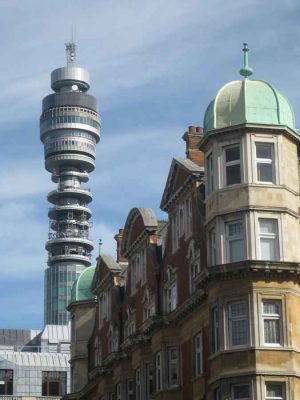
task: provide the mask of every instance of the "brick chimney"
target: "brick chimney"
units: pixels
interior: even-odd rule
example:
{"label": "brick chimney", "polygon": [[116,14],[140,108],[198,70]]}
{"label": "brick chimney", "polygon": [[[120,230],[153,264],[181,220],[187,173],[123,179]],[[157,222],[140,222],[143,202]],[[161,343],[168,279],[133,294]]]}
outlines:
{"label": "brick chimney", "polygon": [[117,243],[117,261],[118,263],[127,262],[127,260],[123,255],[122,257],[121,250],[121,246],[122,240],[124,233],[124,229],[119,229],[119,231],[114,237]]}
{"label": "brick chimney", "polygon": [[188,131],[183,134],[182,138],[186,143],[186,157],[192,161],[199,166],[203,167],[204,165],[204,156],[203,152],[199,150],[199,144],[203,136],[203,128],[201,127],[189,126]]}

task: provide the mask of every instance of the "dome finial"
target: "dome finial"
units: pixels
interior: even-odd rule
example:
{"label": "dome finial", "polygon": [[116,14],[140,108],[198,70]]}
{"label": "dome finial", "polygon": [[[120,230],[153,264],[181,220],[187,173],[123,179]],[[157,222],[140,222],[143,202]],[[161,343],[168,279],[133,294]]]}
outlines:
{"label": "dome finial", "polygon": [[248,64],[248,54],[249,50],[248,45],[247,43],[242,44],[244,45],[243,49],[244,55],[244,65],[242,69],[240,70],[240,74],[246,79],[253,74],[253,70]]}

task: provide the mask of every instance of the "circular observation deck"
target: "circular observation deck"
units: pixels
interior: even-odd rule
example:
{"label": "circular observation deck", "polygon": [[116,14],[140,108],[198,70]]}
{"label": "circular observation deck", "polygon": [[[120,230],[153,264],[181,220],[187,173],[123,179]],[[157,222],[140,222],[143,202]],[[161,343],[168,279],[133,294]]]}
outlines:
{"label": "circular observation deck", "polygon": [[45,167],[47,171],[53,173],[58,171],[62,167],[72,165],[76,168],[80,168],[83,171],[90,173],[95,169],[95,160],[87,155],[76,153],[69,153],[65,152],[67,153],[53,154],[50,155],[45,158]]}
{"label": "circular observation deck", "polygon": [[67,188],[69,187],[61,189],[59,188],[48,193],[48,194],[47,198],[49,202],[53,204],[57,204],[58,203],[60,199],[68,197],[69,198],[73,198],[80,199],[83,203],[87,204],[91,202],[93,197],[91,192],[87,189],[77,188]]}
{"label": "circular observation deck", "polygon": [[76,226],[82,229],[87,229],[91,227],[92,227],[92,223],[86,219],[74,219],[64,218],[66,219],[50,220],[50,226],[52,230],[57,231],[62,231],[64,228],[64,226],[69,225]]}
{"label": "circular observation deck", "polygon": [[61,218],[61,216],[66,214],[69,212],[73,212],[73,216],[74,214],[78,214],[78,219],[80,215],[84,215],[85,218],[88,219],[90,218],[92,214],[90,209],[89,208],[82,205],[74,204],[67,204],[65,205],[57,205],[54,207],[49,208],[48,215],[49,219],[57,219]]}
{"label": "circular observation deck", "polygon": [[83,237],[75,237],[69,236],[71,237],[63,237],[65,238],[60,237],[54,238],[47,241],[45,245],[46,250],[51,251],[54,247],[61,246],[67,246],[72,244],[76,244],[81,246],[85,248],[89,254],[94,248],[94,246],[93,241]]}
{"label": "circular observation deck", "polygon": [[90,266],[91,264],[91,255],[68,254],[67,254],[63,254],[65,255],[52,255],[48,256],[48,260],[47,263],[49,267],[50,267],[55,264],[63,262],[67,262],[76,263],[76,262],[84,264],[86,266]]}

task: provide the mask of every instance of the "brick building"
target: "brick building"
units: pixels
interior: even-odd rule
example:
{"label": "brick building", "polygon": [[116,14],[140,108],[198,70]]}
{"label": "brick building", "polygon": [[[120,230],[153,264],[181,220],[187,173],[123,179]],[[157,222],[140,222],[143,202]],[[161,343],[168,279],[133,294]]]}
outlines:
{"label": "brick building", "polygon": [[[124,228],[116,236],[118,251],[117,261],[106,255],[99,256],[94,275],[90,277],[89,285],[93,294],[81,299],[74,298],[69,307],[75,332],[72,341],[71,371],[78,370],[85,374],[85,382],[79,385],[73,374],[73,392],[64,399],[107,400],[202,400],[296,400],[300,398],[300,355],[299,220],[299,181],[298,166],[299,136],[296,130],[293,111],[285,97],[267,82],[247,79],[252,73],[246,58],[241,73],[245,79],[231,82],[221,88],[205,113],[204,128],[190,127],[183,137],[186,143],[186,158],[173,159],[161,202],[161,209],[167,213],[167,221],[157,221],[152,209],[134,208],[129,212]],[[76,336],[85,321],[90,327]],[[91,309],[92,319],[86,317]],[[84,305],[86,312],[78,312]]]}

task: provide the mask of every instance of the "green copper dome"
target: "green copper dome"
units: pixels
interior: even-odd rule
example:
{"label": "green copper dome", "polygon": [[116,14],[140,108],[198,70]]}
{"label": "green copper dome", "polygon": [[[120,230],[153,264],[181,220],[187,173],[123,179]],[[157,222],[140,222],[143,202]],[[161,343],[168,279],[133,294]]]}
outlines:
{"label": "green copper dome", "polygon": [[71,303],[76,301],[91,300],[95,299],[95,295],[91,292],[91,286],[93,279],[96,267],[95,266],[91,266],[87,268],[86,268],[82,271],[77,279],[74,283],[72,287],[71,294]]}
{"label": "green copper dome", "polygon": [[248,79],[253,73],[253,69],[249,66],[248,55],[249,51],[248,44],[244,43],[243,51],[244,55],[244,64],[239,73],[246,79],[239,81],[232,81],[222,87],[217,94],[214,100],[209,104],[204,117],[204,131],[207,132],[214,130],[247,123],[254,124],[287,126],[295,131],[295,119],[293,109],[285,97],[266,81]]}
{"label": "green copper dome", "polygon": [[246,123],[273,125],[281,125],[286,126],[294,130],[295,128],[295,119],[293,110],[287,99],[271,85],[265,81],[245,79],[241,81],[234,81],[230,82],[221,88],[217,94],[216,98],[210,103],[206,111],[204,119],[204,128],[205,132]]}

